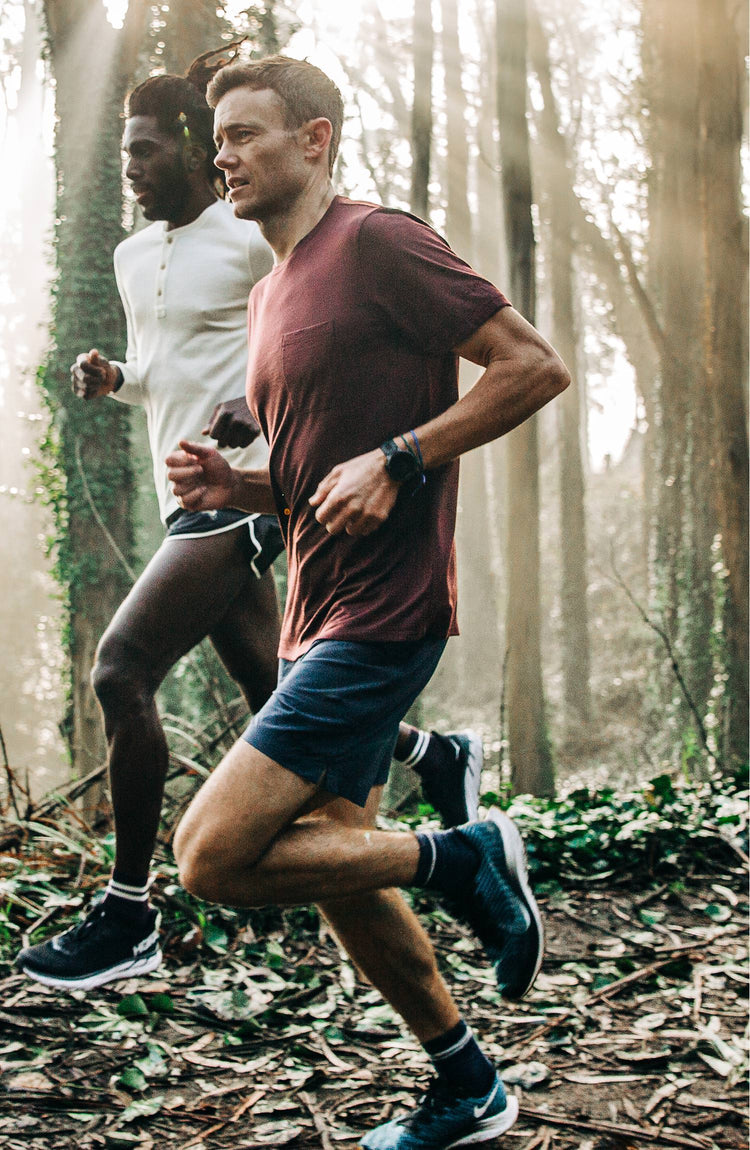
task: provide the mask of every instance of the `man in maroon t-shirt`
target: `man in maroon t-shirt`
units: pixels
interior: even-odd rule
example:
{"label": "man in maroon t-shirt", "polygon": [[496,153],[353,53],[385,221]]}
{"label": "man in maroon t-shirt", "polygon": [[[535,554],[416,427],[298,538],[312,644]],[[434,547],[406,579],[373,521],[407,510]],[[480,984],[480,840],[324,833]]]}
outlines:
{"label": "man in maroon t-shirt", "polygon": [[[289,581],[277,690],[195,798],[176,833],[175,848],[184,885],[204,898],[241,905],[318,903],[354,961],[410,1026],[434,1063],[438,1076],[417,1110],[367,1133],[360,1144],[370,1150],[431,1150],[493,1139],[512,1126],[518,1108],[460,1016],[437,969],[430,941],[395,887],[433,888],[457,900],[493,962],[501,994],[514,1001],[531,987],[542,959],[543,928],[527,878],[523,846],[514,824],[499,811],[450,831],[410,833],[375,830],[375,817],[400,719],[429,679],[449,636],[456,633],[454,530],[459,455],[514,428],[565,387],[568,373],[552,349],[494,287],[470,270],[428,226],[408,215],[336,197],[330,178],[343,118],[342,98],[330,80],[307,62],[275,58],[221,69],[209,87],[218,153],[236,215],[258,221],[275,254],[276,268],[251,293],[247,399],[271,446],[267,472],[233,471],[213,449],[184,441],[167,461],[175,494],[190,511],[226,507],[278,513],[288,545]],[[457,356],[463,356],[486,369],[471,391],[457,400]]]}

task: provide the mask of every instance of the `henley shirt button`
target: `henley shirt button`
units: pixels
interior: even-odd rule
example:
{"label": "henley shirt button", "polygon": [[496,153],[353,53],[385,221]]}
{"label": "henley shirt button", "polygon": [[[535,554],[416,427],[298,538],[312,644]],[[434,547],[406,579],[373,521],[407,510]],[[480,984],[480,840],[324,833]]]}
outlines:
{"label": "henley shirt button", "polygon": [[284,514],[285,516],[289,516],[291,513],[289,508],[285,508],[284,510]]}

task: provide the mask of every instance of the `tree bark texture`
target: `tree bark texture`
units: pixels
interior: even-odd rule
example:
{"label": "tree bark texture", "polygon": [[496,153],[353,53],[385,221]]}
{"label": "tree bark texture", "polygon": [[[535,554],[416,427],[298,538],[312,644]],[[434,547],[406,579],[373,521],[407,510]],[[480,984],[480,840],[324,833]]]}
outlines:
{"label": "tree bark texture", "polygon": [[[733,509],[724,521],[721,514],[743,498],[746,513],[747,449],[742,388],[743,333],[737,292],[742,293],[741,218],[739,210],[739,74],[735,44],[718,30],[729,23],[725,3],[704,5],[702,0],[646,0],[643,12],[644,69],[650,118],[649,145],[651,151],[649,285],[661,334],[657,421],[657,497],[654,522],[653,577],[655,604],[662,615],[693,701],[701,716],[712,712],[712,687],[723,660],[738,686],[727,693],[734,707],[740,693],[747,748],[747,526],[741,527]],[[717,590],[712,543],[725,524],[745,548],[743,559],[733,555],[731,567],[744,587],[743,636],[735,657],[729,645],[737,643],[736,619],[726,620],[727,656],[724,660],[713,637]],[[722,331],[720,377],[716,375],[716,335],[729,301],[732,317]],[[732,477],[731,451],[722,435],[728,416],[740,469]],[[676,697],[670,669],[664,680],[664,703]],[[689,723],[687,707],[682,704],[672,710],[684,730]],[[728,500],[719,490],[729,475],[731,492]],[[735,592],[730,591],[727,602],[735,603]],[[724,238],[733,232],[734,246]]]}
{"label": "tree bark texture", "polygon": [[[532,417],[507,437],[508,533],[507,537],[508,609],[506,621],[508,733],[513,791],[546,796],[554,792],[554,771],[546,726],[541,664],[539,563],[539,489],[537,419]],[[517,310],[533,323],[535,318],[535,242],[532,218],[532,191],[526,101],[527,77],[527,18],[525,0],[496,0],[497,96],[505,232],[509,264],[510,297]]]}

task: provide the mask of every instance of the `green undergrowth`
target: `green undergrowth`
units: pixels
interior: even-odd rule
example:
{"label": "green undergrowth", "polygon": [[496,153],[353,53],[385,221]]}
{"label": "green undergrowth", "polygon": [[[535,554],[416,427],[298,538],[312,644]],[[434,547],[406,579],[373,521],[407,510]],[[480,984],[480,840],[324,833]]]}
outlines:
{"label": "green undergrowth", "polygon": [[[540,896],[565,887],[599,884],[604,887],[626,882],[631,885],[674,884],[676,890],[688,877],[735,864],[747,853],[748,793],[735,787],[720,792],[715,786],[678,785],[663,774],[638,791],[620,794],[609,790],[578,790],[554,800],[484,793],[481,800],[485,809],[494,803],[506,809],[519,826],[526,844],[531,878]],[[0,962],[9,962],[22,944],[37,942],[73,923],[107,881],[113,854],[113,835],[94,840],[70,809],[49,823],[30,820],[22,824],[23,838],[16,848],[0,856]],[[203,904],[180,888],[171,852],[162,847],[157,858],[154,897],[163,915],[166,946],[182,961],[225,957],[239,945],[245,955],[270,968],[282,958],[274,952],[274,937],[309,936],[313,943],[320,925],[314,909],[243,911]],[[385,826],[409,828],[436,824],[433,809],[421,804],[413,813],[382,821]],[[419,895],[420,908],[440,914],[439,899]]]}
{"label": "green undergrowth", "polygon": [[[748,791],[725,782],[723,791],[714,782],[702,785],[676,784],[669,775],[659,775],[638,791],[618,793],[612,790],[578,789],[558,798],[548,799],[486,792],[481,796],[484,808],[497,804],[513,818],[524,836],[531,878],[544,890],[590,882],[610,883],[625,880],[646,883],[712,867],[747,853]],[[421,806],[414,817],[403,821],[412,826],[427,817],[436,818],[431,807]]]}

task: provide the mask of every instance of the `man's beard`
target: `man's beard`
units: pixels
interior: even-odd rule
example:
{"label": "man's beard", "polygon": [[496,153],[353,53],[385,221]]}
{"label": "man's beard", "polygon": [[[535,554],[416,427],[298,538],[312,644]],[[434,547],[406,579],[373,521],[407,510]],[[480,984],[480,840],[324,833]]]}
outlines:
{"label": "man's beard", "polygon": [[152,205],[142,211],[145,218],[153,221],[164,220],[171,221],[180,218],[183,213],[189,197],[189,188],[181,173],[175,173],[175,179],[167,186],[154,190],[154,199]]}

